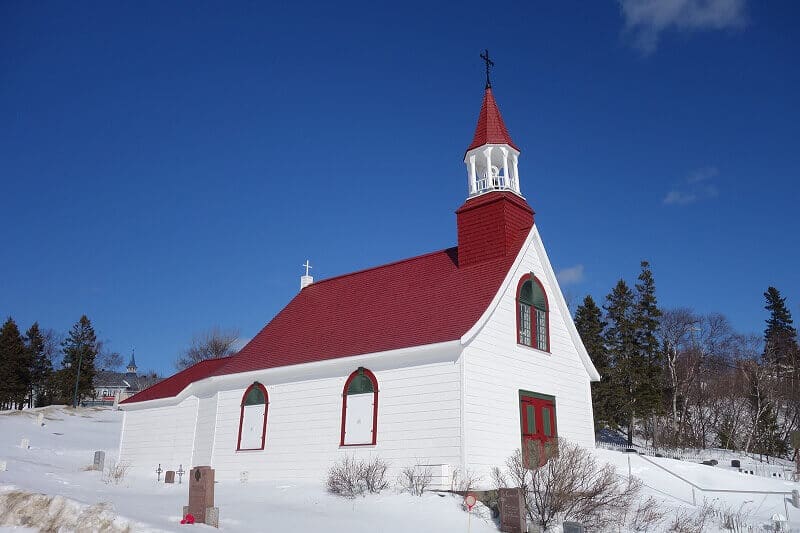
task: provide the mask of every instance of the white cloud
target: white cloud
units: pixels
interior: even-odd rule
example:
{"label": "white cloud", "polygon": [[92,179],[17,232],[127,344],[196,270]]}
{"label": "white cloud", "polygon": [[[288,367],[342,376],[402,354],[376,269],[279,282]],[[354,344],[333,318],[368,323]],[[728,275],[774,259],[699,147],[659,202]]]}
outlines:
{"label": "white cloud", "polygon": [[626,30],[632,33],[635,46],[647,55],[655,51],[661,33],[667,30],[690,31],[715,30],[744,27],[747,23],[745,0],[617,0],[624,18]]}
{"label": "white cloud", "polygon": [[580,264],[559,270],[556,275],[560,284],[565,285],[579,283],[584,280],[584,265]]}
{"label": "white cloud", "polygon": [[711,166],[698,169],[689,173],[679,186],[669,191],[662,201],[666,205],[686,205],[702,200],[714,198],[719,195],[719,191],[715,183],[712,180],[720,173],[716,167]]}

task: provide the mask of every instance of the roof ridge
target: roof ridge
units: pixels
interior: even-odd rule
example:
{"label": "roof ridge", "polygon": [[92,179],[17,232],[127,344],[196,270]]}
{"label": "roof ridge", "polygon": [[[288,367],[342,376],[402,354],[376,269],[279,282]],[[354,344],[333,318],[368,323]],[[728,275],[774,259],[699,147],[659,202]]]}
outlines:
{"label": "roof ridge", "polygon": [[421,259],[438,254],[445,253],[451,250],[457,249],[457,246],[454,246],[414,256],[367,268],[358,270],[324,279],[313,283],[309,287],[344,278],[365,273],[370,271],[397,265]]}

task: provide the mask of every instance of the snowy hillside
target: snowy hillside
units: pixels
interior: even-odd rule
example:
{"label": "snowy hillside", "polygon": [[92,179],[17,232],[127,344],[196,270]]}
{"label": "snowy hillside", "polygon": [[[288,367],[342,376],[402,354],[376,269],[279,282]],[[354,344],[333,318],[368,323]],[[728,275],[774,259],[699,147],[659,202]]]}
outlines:
{"label": "snowy hillside", "polygon": [[[84,531],[179,531],[187,529],[179,524],[182,505],[187,504],[188,488],[186,484],[167,485],[156,481],[156,473],[140,478],[128,475],[117,485],[104,473],[89,470],[95,449],[107,451],[106,465],[115,462],[123,413],[106,408],[69,409],[58,406],[37,410],[0,413],[0,463],[7,462],[7,471],[0,471],[0,526],[31,524],[24,514],[50,518],[39,525]],[[308,486],[289,482],[261,483],[218,483],[215,490],[222,531],[284,531],[373,532],[377,530],[388,533],[466,531],[468,518],[457,497],[428,494],[420,498],[388,491],[380,495],[348,500],[327,494],[321,483]],[[799,485],[793,482],[746,475],[727,469],[668,459],[645,458],[607,450],[596,450],[597,457],[616,466],[620,475],[628,476],[630,458],[630,472],[644,482],[644,496],[652,496],[669,516],[693,512],[706,501],[721,515],[726,509],[757,530],[769,523],[772,515],[788,513],[792,523],[800,523],[800,510],[785,501],[790,495],[718,492],[709,489],[789,493]],[[471,516],[472,533],[497,532],[496,523]],[[722,516],[705,530],[720,530]],[[30,449],[20,448],[22,438],[30,439]],[[44,413],[44,426],[37,425],[37,413]]]}

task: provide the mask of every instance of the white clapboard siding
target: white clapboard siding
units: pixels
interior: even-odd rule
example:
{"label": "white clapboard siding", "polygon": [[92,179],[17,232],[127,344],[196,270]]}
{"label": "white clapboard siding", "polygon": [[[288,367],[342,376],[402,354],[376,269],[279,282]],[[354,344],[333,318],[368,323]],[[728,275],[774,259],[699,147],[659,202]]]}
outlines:
{"label": "white clapboard siding", "polygon": [[304,479],[322,482],[330,466],[339,458],[347,454],[363,457],[378,455],[391,465],[391,476],[407,465],[420,463],[457,465],[460,459],[461,427],[460,368],[458,363],[444,362],[374,372],[379,385],[377,445],[340,447],[343,387],[352,369],[338,377],[271,384],[269,374],[253,377],[267,387],[269,398],[266,442],[264,451],[236,451],[242,395],[245,389],[220,392],[218,396],[217,428],[212,461],[219,480],[239,480],[241,472],[248,471],[248,479]]}
{"label": "white clapboard siding", "polygon": [[[521,426],[519,407],[519,391],[523,390],[555,396],[558,435],[586,446],[593,446],[594,440],[589,375],[569,332],[566,321],[572,318],[564,314],[565,308],[553,273],[539,240],[538,231],[534,230],[530,245],[522,251],[523,256],[499,302],[485,324],[465,348],[463,354],[465,369],[464,402],[466,467],[487,479],[492,466],[504,466],[507,457],[521,446]],[[518,345],[516,341],[516,292],[520,278],[531,271],[542,284],[549,299],[550,353]]]}
{"label": "white clapboard siding", "polygon": [[192,464],[193,449],[198,410],[198,399],[190,396],[178,405],[126,412],[123,431],[123,441],[120,451],[120,460],[129,466],[131,475],[155,475],[156,468],[160,464],[163,470],[177,470],[180,464],[186,470],[188,465]]}
{"label": "white clapboard siding", "polygon": [[216,394],[212,396],[198,399],[197,426],[194,441],[194,455],[192,461],[191,466],[211,466],[211,462],[213,446],[213,438],[216,419],[217,398]]}

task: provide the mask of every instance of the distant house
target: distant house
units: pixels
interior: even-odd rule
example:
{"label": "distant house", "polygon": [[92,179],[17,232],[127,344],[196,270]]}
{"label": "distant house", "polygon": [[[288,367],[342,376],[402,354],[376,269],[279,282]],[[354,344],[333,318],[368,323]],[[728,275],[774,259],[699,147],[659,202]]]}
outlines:
{"label": "distant house", "polygon": [[153,384],[151,379],[145,383],[144,376],[137,375],[137,368],[133,353],[124,373],[104,370],[97,371],[94,380],[94,395],[97,400],[114,405],[132,396],[143,389]]}

